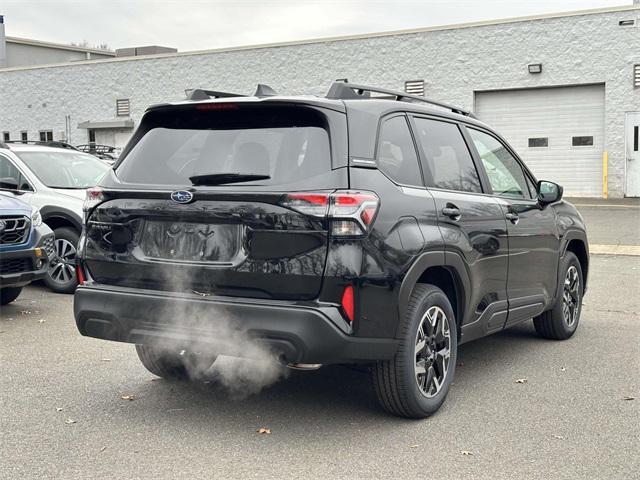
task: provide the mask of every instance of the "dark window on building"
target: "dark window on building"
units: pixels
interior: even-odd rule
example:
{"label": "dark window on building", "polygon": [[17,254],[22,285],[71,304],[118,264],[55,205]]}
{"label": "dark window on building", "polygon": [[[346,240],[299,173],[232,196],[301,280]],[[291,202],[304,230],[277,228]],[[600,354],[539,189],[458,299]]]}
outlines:
{"label": "dark window on building", "polygon": [[636,88],[640,88],[640,64],[636,65],[634,65],[634,70],[633,68],[634,76],[634,87]]}
{"label": "dark window on building", "polygon": [[96,142],[96,138],[95,131],[90,129],[88,132],[89,143],[94,143]]}
{"label": "dark window on building", "polygon": [[27,143],[28,139],[28,132],[26,131],[22,131],[21,134],[21,140],[23,143]]}
{"label": "dark window on building", "polygon": [[119,116],[129,116],[130,114],[130,100],[128,99],[120,99],[116,100],[116,115]]}
{"label": "dark window on building", "polygon": [[39,134],[40,141],[44,141],[42,142],[49,141],[53,141],[53,132],[49,130],[45,131],[40,131]]}
{"label": "dark window on building", "polygon": [[507,197],[526,198],[531,198],[530,188],[521,165],[502,143],[492,136],[486,133],[473,129],[468,129],[470,135],[481,159],[494,194]]}
{"label": "dark window on building", "polygon": [[572,138],[572,146],[593,146],[594,144],[594,137],[592,136],[575,136],[573,137]]}
{"label": "dark window on building", "polygon": [[482,192],[479,177],[468,148],[460,131],[456,124],[422,118],[415,118],[416,131],[418,140],[424,154],[423,168],[428,186],[450,190],[473,192]]}
{"label": "dark window on building", "polygon": [[639,126],[634,126],[634,152],[637,152],[639,149]]}
{"label": "dark window on building", "polygon": [[397,183],[405,185],[422,186],[421,175],[416,151],[405,116],[397,116],[385,121],[382,125],[377,154],[377,158],[378,168]]}
{"label": "dark window on building", "polygon": [[405,92],[409,94],[415,95],[424,96],[425,88],[425,84],[424,80],[411,80],[405,82]]}
{"label": "dark window on building", "polygon": [[10,132],[3,132],[3,141],[10,141]]}
{"label": "dark window on building", "polygon": [[529,138],[528,141],[528,147],[531,148],[537,148],[548,147],[548,138],[546,137],[537,137],[535,138]]}

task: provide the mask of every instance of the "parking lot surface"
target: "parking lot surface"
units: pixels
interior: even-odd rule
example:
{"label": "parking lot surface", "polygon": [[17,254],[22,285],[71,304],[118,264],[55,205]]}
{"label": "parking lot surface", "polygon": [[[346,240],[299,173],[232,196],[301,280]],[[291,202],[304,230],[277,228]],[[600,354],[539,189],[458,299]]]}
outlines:
{"label": "parking lot surface", "polygon": [[[634,256],[594,255],[579,330],[570,341],[558,342],[538,339],[530,322],[461,347],[455,381],[444,407],[429,420],[411,421],[388,416],[376,405],[366,372],[342,367],[326,367],[314,372],[290,372],[289,377],[249,398],[232,397],[216,383],[175,383],[155,378],[140,365],[132,345],[105,342],[80,336],[73,321],[71,296],[53,294],[40,286],[28,287],[16,302],[1,309],[0,324],[0,479],[166,478],[530,478],[638,478],[640,458],[640,257]],[[610,215],[592,206],[593,223]],[[606,242],[607,229],[594,228],[597,233]],[[271,433],[258,434],[260,428],[269,429]]]}

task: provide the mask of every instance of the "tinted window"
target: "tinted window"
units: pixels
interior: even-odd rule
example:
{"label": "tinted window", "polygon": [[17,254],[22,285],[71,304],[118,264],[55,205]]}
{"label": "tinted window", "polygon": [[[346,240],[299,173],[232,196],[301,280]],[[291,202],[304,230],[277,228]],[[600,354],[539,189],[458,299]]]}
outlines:
{"label": "tinted window", "polygon": [[[147,184],[182,185],[191,183],[190,176],[224,173],[234,173],[268,175],[270,179],[253,181],[253,184],[266,185],[287,184],[323,174],[331,170],[331,148],[325,117],[316,112],[302,108],[274,107],[261,109],[240,107],[228,110],[155,112],[147,118],[147,130],[117,168],[117,176],[125,182]],[[242,185],[252,185],[251,181]]]}
{"label": "tinted window", "polygon": [[592,136],[575,136],[573,137],[572,138],[572,146],[593,146],[594,142],[594,137]]}
{"label": "tinted window", "polygon": [[502,143],[492,136],[480,131],[472,129],[468,129],[475,146],[481,159],[493,191],[496,195],[526,198],[531,198],[528,185],[522,168],[518,161],[510,153]]}
{"label": "tinted window", "polygon": [[426,159],[426,164],[423,163],[423,169],[430,186],[444,189],[471,192],[482,192],[478,174],[467,146],[457,125],[451,123],[421,118],[415,118],[418,138]]}
{"label": "tinted window", "polygon": [[378,148],[377,158],[378,168],[386,174],[397,183],[407,185],[422,186],[421,174],[419,168],[417,156],[406,118],[403,116],[397,116],[385,121],[382,126],[380,136],[380,142]]}

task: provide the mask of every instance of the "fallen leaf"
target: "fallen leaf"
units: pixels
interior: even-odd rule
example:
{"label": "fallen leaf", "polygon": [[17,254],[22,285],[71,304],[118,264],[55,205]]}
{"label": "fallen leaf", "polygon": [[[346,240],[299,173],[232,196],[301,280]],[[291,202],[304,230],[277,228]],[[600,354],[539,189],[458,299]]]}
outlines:
{"label": "fallen leaf", "polygon": [[421,445],[418,444],[414,444],[416,445],[411,445],[410,448],[417,448]]}
{"label": "fallen leaf", "polygon": [[523,384],[528,382],[527,378],[520,378],[515,380],[515,383],[519,384]]}
{"label": "fallen leaf", "polygon": [[109,362],[112,360],[109,358],[102,358],[101,361],[105,362]]}
{"label": "fallen leaf", "polygon": [[271,434],[271,430],[266,428],[260,428],[255,431],[260,434]]}
{"label": "fallen leaf", "polygon": [[42,324],[43,323],[47,322],[46,321],[45,319],[39,319],[38,322]]}
{"label": "fallen leaf", "polygon": [[203,297],[211,296],[211,294],[210,293],[198,292],[200,291],[193,290],[192,292],[195,294],[200,296]]}
{"label": "fallen leaf", "polygon": [[562,366],[560,370],[563,372],[566,371],[566,368],[563,366],[563,368]]}
{"label": "fallen leaf", "polygon": [[31,311],[27,310],[22,310],[19,312],[23,315],[31,314]]}
{"label": "fallen leaf", "polygon": [[561,435],[559,435],[553,434],[553,436],[552,434],[553,438],[561,440],[562,439],[563,439],[565,438]]}
{"label": "fallen leaf", "polygon": [[120,397],[122,398],[120,399],[131,401],[135,400],[137,398],[133,395],[124,395]]}
{"label": "fallen leaf", "polygon": [[626,401],[630,401],[635,400],[635,397],[631,396],[627,396],[623,397],[623,400]]}
{"label": "fallen leaf", "polygon": [[104,447],[101,447],[100,452],[104,452],[105,451],[107,447],[106,446],[102,446]]}
{"label": "fallen leaf", "polygon": [[58,412],[60,412],[64,409],[61,407],[56,407],[56,411]]}
{"label": "fallen leaf", "polygon": [[462,449],[460,453],[464,456],[472,456],[475,454],[471,451],[463,450]]}
{"label": "fallen leaf", "polygon": [[76,423],[76,421],[70,418],[69,418],[64,422],[67,424],[72,424]]}

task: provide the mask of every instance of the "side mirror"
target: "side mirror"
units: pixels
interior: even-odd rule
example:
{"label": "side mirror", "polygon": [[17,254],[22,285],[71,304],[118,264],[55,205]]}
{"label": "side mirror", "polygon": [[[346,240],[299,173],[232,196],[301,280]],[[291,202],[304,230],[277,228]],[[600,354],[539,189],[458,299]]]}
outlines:
{"label": "side mirror", "polygon": [[545,205],[557,202],[562,198],[563,192],[563,187],[553,182],[543,180],[538,182],[537,189],[538,200],[540,204]]}
{"label": "side mirror", "polygon": [[12,177],[3,177],[1,178],[0,179],[0,187],[1,189],[12,190],[18,190],[18,181],[16,178]]}

